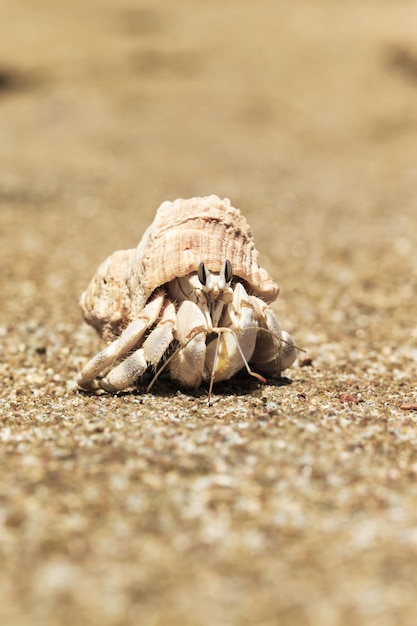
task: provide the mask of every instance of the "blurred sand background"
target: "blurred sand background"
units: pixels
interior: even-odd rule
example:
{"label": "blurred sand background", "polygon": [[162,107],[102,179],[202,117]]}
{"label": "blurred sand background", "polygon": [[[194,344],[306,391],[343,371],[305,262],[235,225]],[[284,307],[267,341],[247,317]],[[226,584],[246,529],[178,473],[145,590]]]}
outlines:
{"label": "blurred sand background", "polygon": [[[274,626],[416,625],[417,617],[417,413],[400,407],[416,401],[417,345],[417,2],[403,0],[338,2],[297,0],[140,2],[129,0],[3,0],[0,7],[0,242],[1,289],[0,332],[0,622],[5,625]],[[204,391],[187,393],[161,381],[149,395],[133,391],[116,396],[79,394],[72,384],[79,368],[100,348],[100,340],[82,321],[77,301],[99,263],[115,249],[135,246],[162,200],[212,193],[232,199],[250,221],[263,263],[282,287],[275,309],[283,325],[308,352],[288,373],[286,384],[259,385],[243,376],[215,388],[213,407],[208,409]]]}

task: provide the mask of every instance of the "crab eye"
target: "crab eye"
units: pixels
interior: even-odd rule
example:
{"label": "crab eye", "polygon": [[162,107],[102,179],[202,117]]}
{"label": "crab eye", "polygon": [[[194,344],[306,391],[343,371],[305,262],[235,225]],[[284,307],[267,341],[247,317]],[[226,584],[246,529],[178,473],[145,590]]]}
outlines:
{"label": "crab eye", "polygon": [[233,277],[233,271],[231,262],[228,260],[226,260],[223,267],[224,278],[226,283],[227,284],[231,282]]}
{"label": "crab eye", "polygon": [[202,261],[199,265],[197,273],[198,278],[200,282],[204,287],[207,283],[208,273],[204,263]]}

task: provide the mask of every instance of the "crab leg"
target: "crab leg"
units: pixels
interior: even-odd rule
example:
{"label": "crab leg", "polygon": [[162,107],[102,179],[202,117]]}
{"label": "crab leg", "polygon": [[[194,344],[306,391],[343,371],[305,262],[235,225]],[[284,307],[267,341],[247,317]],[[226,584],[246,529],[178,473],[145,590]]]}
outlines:
{"label": "crab leg", "polygon": [[173,329],[175,325],[175,306],[170,302],[164,309],[160,320],[139,349],[136,350],[124,360],[114,368],[110,370],[106,377],[98,381],[98,386],[106,391],[111,392],[122,390],[134,384],[138,377],[142,375],[150,365],[156,366],[162,358],[173,339]]}
{"label": "crab leg", "polygon": [[84,390],[96,389],[100,386],[95,379],[100,373],[111,367],[114,362],[132,350],[138,343],[148,328],[150,328],[157,318],[163,305],[164,298],[163,294],[159,294],[144,307],[143,311],[136,321],[131,322],[118,338],[107,346],[92,359],[91,359],[81,371],[77,380],[79,386]]}
{"label": "crab leg", "polygon": [[206,355],[206,339],[207,323],[204,315],[198,305],[186,299],[179,307],[177,313],[177,319],[175,337],[183,347],[179,349],[177,353],[170,363],[170,371],[172,378],[180,381],[183,385],[191,387],[198,387],[201,383]]}
{"label": "crab leg", "polygon": [[257,297],[251,296],[251,301],[254,306],[259,326],[261,330],[258,335],[252,361],[256,368],[264,373],[279,376],[281,372],[292,365],[296,358],[297,349],[292,338],[286,331],[282,331],[277,318],[269,306]]}

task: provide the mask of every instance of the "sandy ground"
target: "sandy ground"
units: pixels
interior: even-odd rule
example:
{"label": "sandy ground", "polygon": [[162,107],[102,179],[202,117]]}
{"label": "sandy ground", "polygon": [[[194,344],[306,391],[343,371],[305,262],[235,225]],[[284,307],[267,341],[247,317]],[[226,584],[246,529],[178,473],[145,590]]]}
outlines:
{"label": "sandy ground", "polygon": [[[0,437],[0,623],[8,625],[274,626],[413,625],[417,624],[417,412],[400,407],[416,402],[417,344],[417,3],[410,0],[346,2],[260,0],[149,2],[106,0],[3,0],[0,9],[0,256],[1,272]],[[76,392],[73,381],[79,368],[100,348],[100,340],[81,318],[77,301],[99,263],[115,249],[134,246],[162,200],[212,193],[229,198],[250,220],[263,263],[282,287],[275,309],[283,325],[307,351],[281,384],[258,385],[244,375],[216,387],[212,407],[207,406],[205,390],[189,393],[163,381],[153,391],[94,396]]]}

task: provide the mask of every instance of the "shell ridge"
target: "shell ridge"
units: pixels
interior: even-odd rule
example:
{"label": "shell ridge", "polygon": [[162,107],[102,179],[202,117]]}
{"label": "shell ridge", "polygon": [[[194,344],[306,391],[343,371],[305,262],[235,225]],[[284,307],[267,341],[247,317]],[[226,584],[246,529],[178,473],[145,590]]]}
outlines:
{"label": "shell ridge", "polygon": [[[154,291],[172,280],[196,271],[200,262],[204,262],[212,272],[219,272],[225,260],[231,260],[234,275],[245,283],[251,293],[270,303],[275,299],[279,291],[278,287],[266,270],[259,266],[259,257],[248,222],[238,209],[232,206],[229,200],[213,196],[163,202],[158,209],[153,221],[143,234],[136,248],[117,257],[117,261],[123,258],[124,267],[105,266],[94,278],[82,300],[82,307],[87,321],[97,328],[104,327],[106,314],[113,329],[121,323],[122,315],[132,320],[139,314]],[[104,269],[114,282],[116,274],[120,283],[119,306],[122,313],[117,314],[116,295],[111,297],[106,310],[101,311],[93,301],[109,292],[109,285],[105,287],[101,284]]]}

